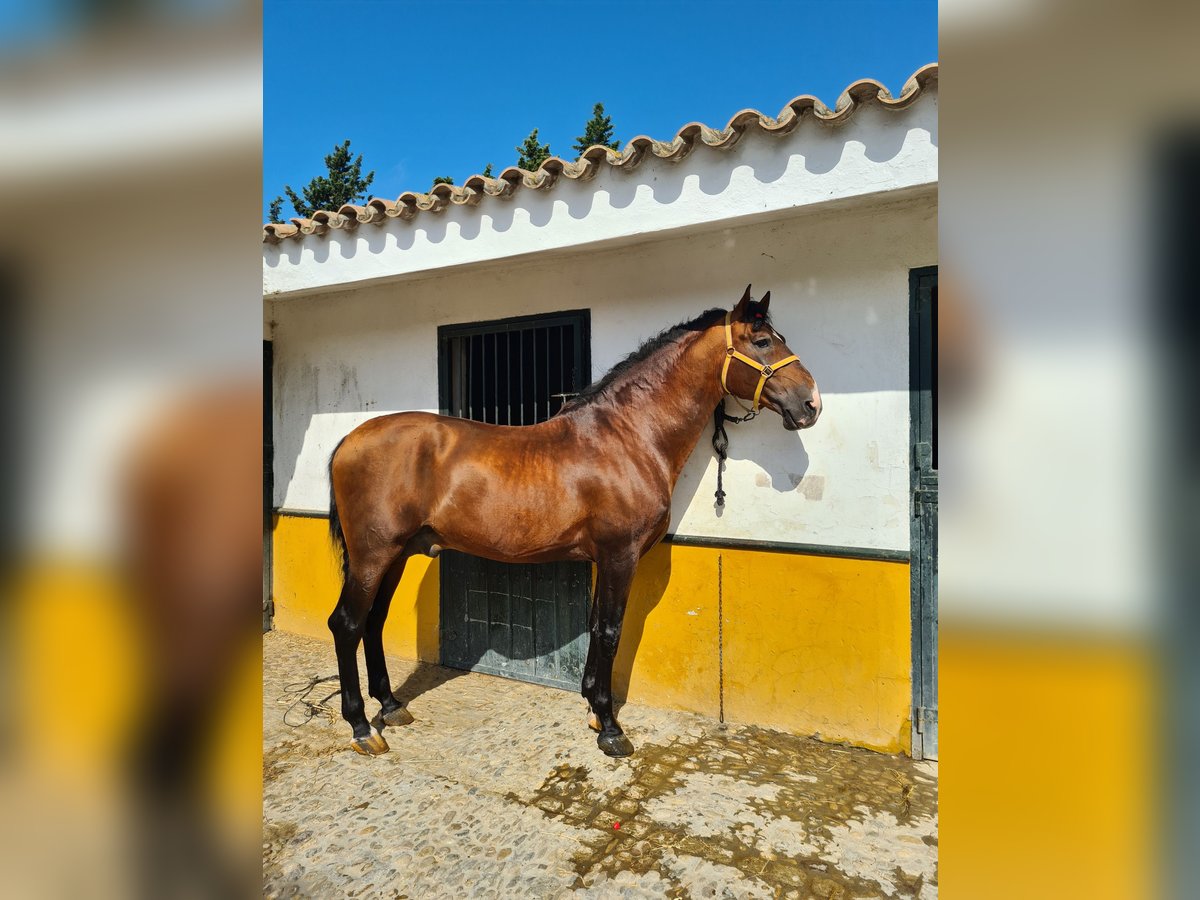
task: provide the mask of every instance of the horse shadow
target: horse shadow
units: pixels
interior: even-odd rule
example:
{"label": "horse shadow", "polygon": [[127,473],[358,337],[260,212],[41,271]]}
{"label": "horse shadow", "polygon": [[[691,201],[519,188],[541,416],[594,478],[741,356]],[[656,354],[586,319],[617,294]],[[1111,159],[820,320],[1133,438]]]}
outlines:
{"label": "horse shadow", "polygon": [[[456,651],[453,665],[447,664],[442,644],[443,617],[441,560],[424,568],[418,588],[415,608],[418,661],[398,684],[393,684],[393,695],[406,706],[425,694],[475,670],[487,653],[487,649],[464,653]],[[614,661],[612,679],[614,707],[618,711],[627,701],[631,684],[635,682],[634,664],[645,633],[647,620],[665,595],[671,576],[671,547],[660,543],[645,556],[639,565],[627,604],[617,656]],[[500,655],[514,664],[512,673],[500,676],[542,684],[546,682],[522,676],[519,672],[535,659],[551,651],[561,653],[571,645],[580,654],[578,672],[581,678],[588,648],[587,616],[591,602],[589,590],[588,608],[575,628],[557,634],[549,643],[539,641],[536,654],[532,646],[516,649]],[[579,692],[579,683],[569,686],[560,682],[549,686]],[[401,606],[393,605],[391,616],[409,613]],[[591,585],[594,589],[595,569],[592,565]],[[493,646],[491,660],[495,660],[497,652]]]}

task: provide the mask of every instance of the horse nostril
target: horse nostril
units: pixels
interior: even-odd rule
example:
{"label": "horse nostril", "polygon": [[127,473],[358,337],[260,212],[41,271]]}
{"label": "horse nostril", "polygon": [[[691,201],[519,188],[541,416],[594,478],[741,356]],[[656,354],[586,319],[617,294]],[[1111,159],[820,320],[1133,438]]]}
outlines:
{"label": "horse nostril", "polygon": [[808,412],[812,413],[816,413],[818,409],[817,404],[811,399],[805,401],[804,405]]}

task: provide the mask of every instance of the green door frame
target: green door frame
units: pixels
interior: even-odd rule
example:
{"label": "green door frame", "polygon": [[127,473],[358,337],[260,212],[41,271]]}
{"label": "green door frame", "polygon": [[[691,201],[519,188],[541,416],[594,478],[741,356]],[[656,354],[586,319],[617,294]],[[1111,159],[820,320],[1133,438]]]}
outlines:
{"label": "green door frame", "polygon": [[274,611],[272,592],[273,588],[273,542],[272,538],[273,516],[273,381],[273,345],[271,341],[263,340],[263,547],[263,625],[263,632],[271,631]]}
{"label": "green door frame", "polygon": [[937,444],[937,266],[910,270],[910,347],[911,547],[912,721],[912,754],[915,759],[936,759],[938,754],[938,621],[937,576],[938,485]]}

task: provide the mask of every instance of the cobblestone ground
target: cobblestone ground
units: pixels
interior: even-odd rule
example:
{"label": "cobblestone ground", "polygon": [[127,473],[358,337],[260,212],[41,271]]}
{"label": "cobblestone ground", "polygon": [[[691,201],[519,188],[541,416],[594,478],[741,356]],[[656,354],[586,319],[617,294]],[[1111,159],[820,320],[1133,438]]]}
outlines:
{"label": "cobblestone ground", "polygon": [[[271,897],[507,898],[512,897],[935,898],[937,894],[936,766],[744,726],[722,730],[711,719],[629,705],[619,715],[636,755],[619,761],[603,756],[584,722],[585,702],[573,693],[389,658],[392,681],[417,720],[409,726],[383,731],[392,751],[375,759],[358,755],[348,747],[349,729],[339,717],[313,716],[289,689],[337,671],[331,642],[274,632],[264,636],[264,893]],[[318,684],[308,696],[320,701],[337,682]]]}

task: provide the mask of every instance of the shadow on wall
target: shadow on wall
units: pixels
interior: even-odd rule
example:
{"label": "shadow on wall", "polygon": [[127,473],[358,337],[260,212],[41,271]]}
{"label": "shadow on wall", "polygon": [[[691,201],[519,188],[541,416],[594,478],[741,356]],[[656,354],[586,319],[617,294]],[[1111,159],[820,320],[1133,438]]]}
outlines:
{"label": "shadow on wall", "polygon": [[[823,477],[808,477],[810,458],[800,434],[785,431],[775,413],[767,412],[754,422],[739,425],[726,423],[726,431],[729,438],[723,488],[726,494],[726,507],[716,506],[714,478],[705,479],[710,467],[718,463],[711,445],[712,427],[707,427],[681,473],[672,496],[672,516],[668,531],[675,532],[685,511],[692,507],[698,494],[708,494],[703,499],[719,520],[730,505],[754,503],[753,490],[768,487],[781,494],[797,492],[811,500],[820,500],[824,489]],[[758,473],[749,493],[739,474],[730,475],[731,462],[750,462],[766,470]]]}
{"label": "shadow on wall", "polygon": [[660,543],[650,551],[640,563],[627,606],[621,639],[613,670],[613,691],[616,702],[622,704],[627,701],[634,678],[633,671],[644,638],[648,618],[665,596],[671,579],[671,548]]}
{"label": "shadow on wall", "polygon": [[[389,614],[389,627],[384,629],[385,653],[389,650],[389,635],[408,630],[403,622],[393,622],[393,617],[415,615],[416,652],[421,663],[401,684],[393,683],[393,694],[407,706],[424,694],[468,672],[466,668],[452,668],[438,664],[442,657],[440,641],[441,630],[440,567],[436,561],[426,567],[416,590],[415,610],[411,614],[405,603],[395,603]],[[619,649],[613,670],[614,698],[619,706],[628,698],[635,663],[646,629],[647,619],[659,604],[667,590],[671,575],[671,553],[669,547],[660,545],[651,550],[639,567],[627,606]],[[396,591],[406,593],[415,572],[407,571]],[[580,635],[568,633],[563,640],[555,640],[553,650],[559,650]],[[535,657],[531,652],[506,656],[511,660],[530,661]],[[460,662],[470,667],[480,663],[481,653]],[[587,646],[587,636],[584,630],[584,653]]]}

